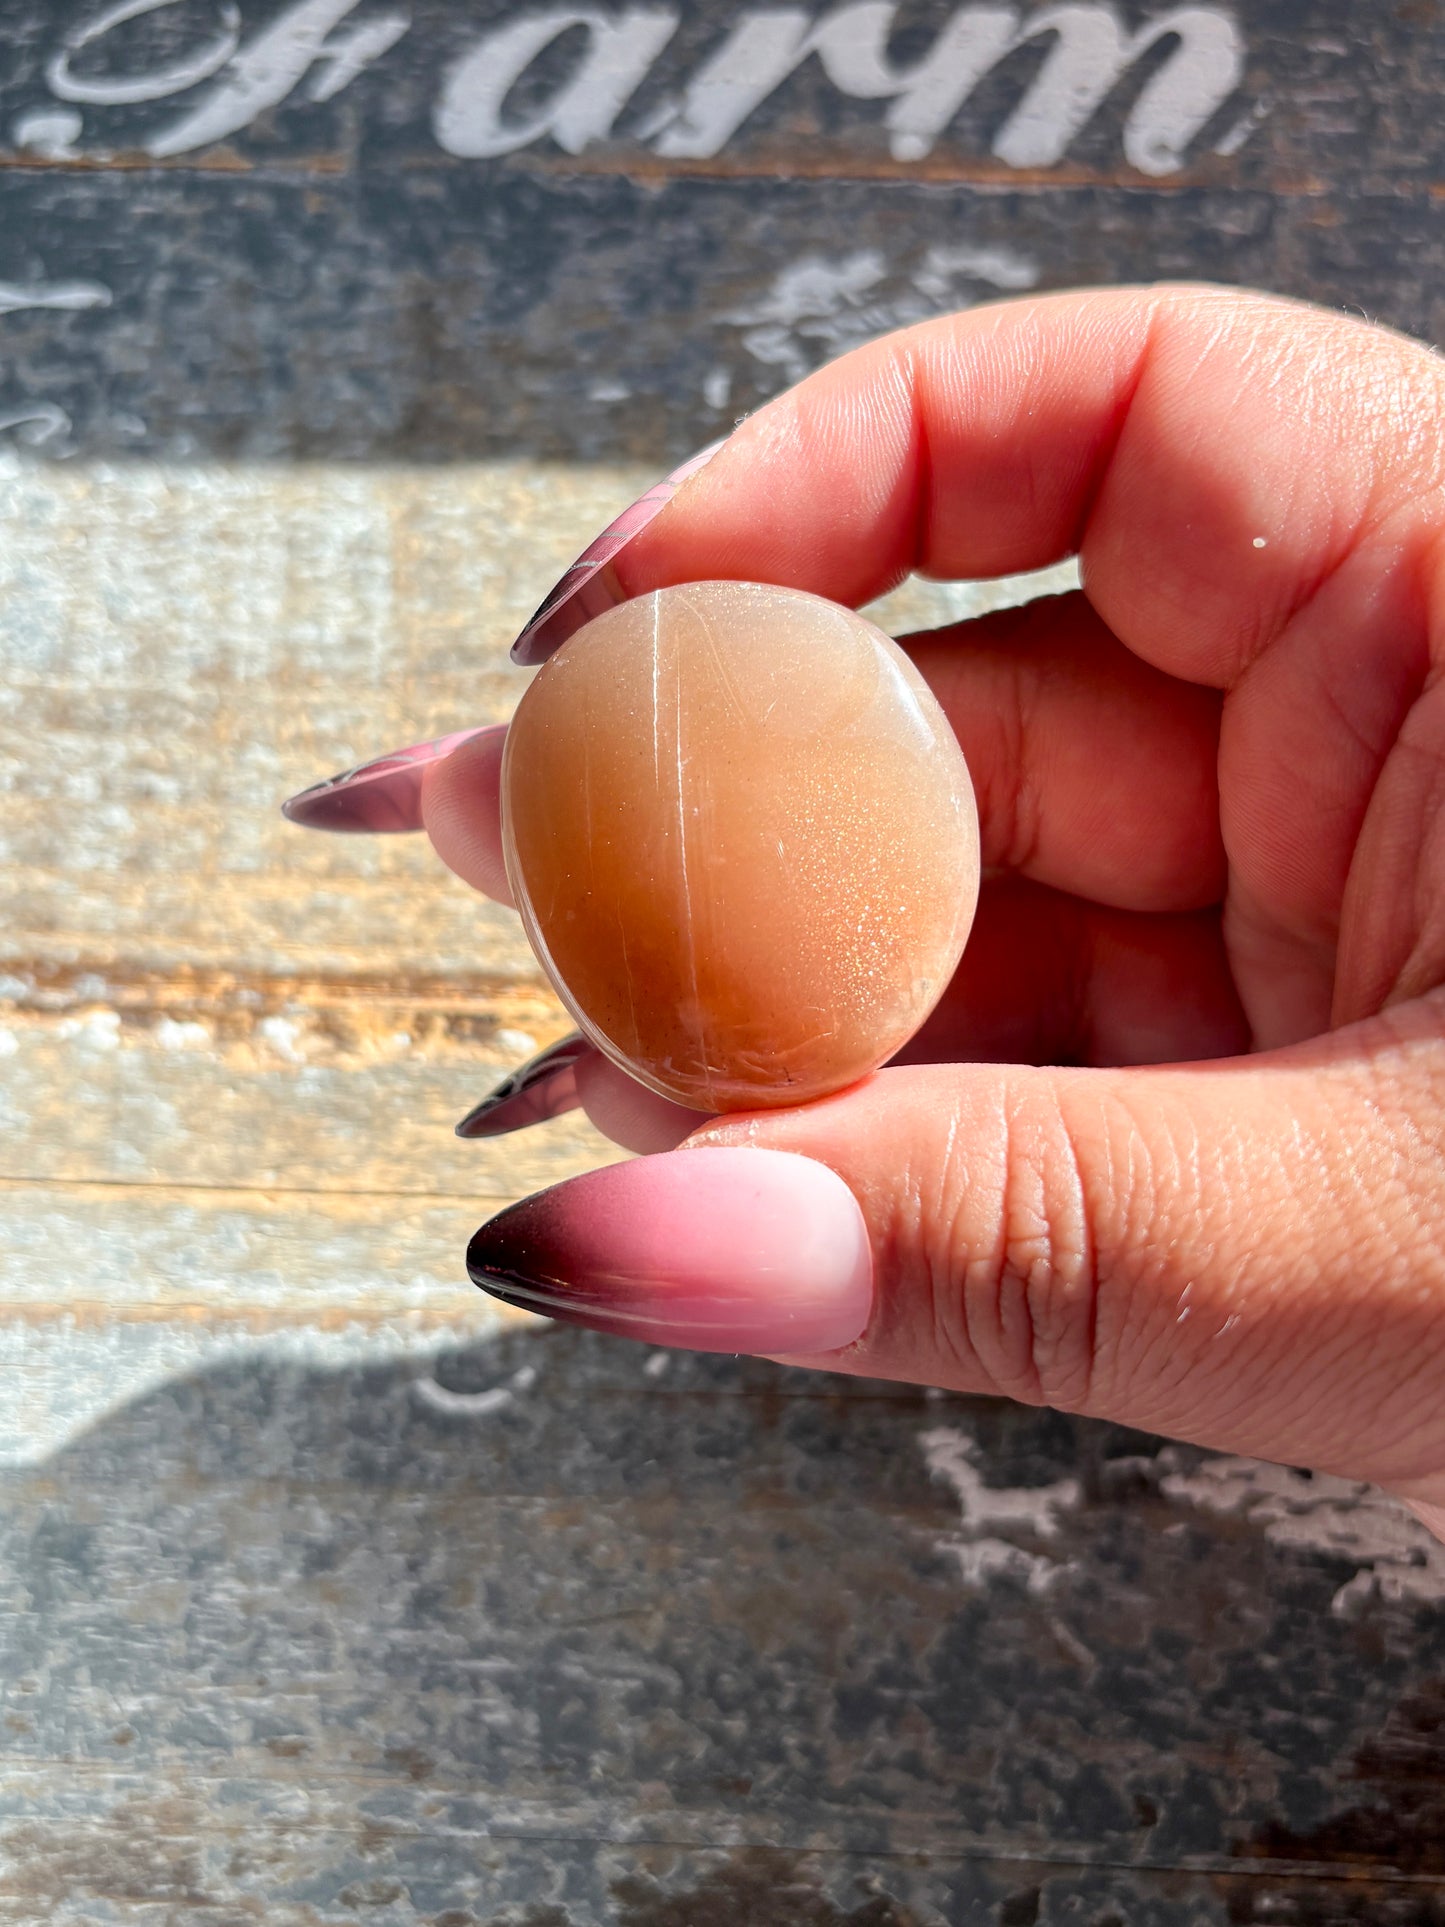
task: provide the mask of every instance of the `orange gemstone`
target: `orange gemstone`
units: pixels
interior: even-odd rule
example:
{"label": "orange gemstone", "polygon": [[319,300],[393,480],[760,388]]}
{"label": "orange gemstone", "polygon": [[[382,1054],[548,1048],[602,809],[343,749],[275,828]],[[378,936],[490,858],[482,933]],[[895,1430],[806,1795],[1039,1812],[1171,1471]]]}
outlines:
{"label": "orange gemstone", "polygon": [[579,631],[543,666],[522,700],[508,736],[502,777],[504,842],[509,878],[532,944],[586,1036],[648,1086],[688,1106],[712,1112],[795,1104],[851,1084],[895,1054],[932,1009],[955,968],[976,906],[980,852],[972,787],[956,738],[935,699],[897,644],[852,611],[801,592],[744,583],[712,582],[669,588],[610,609]]}

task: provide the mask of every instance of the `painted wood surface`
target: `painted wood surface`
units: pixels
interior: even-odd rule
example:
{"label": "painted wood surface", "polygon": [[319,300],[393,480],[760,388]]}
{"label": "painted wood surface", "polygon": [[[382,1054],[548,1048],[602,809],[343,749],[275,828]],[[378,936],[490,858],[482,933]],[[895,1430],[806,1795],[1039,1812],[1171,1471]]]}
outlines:
{"label": "painted wood surface", "polygon": [[[565,1026],[509,919],[467,895],[410,840],[306,839],[275,814],[282,794],[378,750],[507,713],[522,683],[504,648],[563,562],[658,469],[824,358],[902,321],[1027,288],[1183,274],[1272,285],[1442,338],[1445,21],[1432,1],[1171,6],[932,4],[560,6],[389,0],[0,0],[0,1923],[433,1927],[1137,1927],[1445,1923],[1445,1553],[1368,1490],[995,1404],[664,1355],[498,1317],[461,1278],[465,1236],[498,1203],[616,1154],[573,1117],[506,1144],[458,1144],[449,1126],[492,1081]],[[882,613],[904,629],[1017,592],[910,585]]]}
{"label": "painted wood surface", "polygon": [[1179,276],[1258,284],[1370,314],[1439,342],[1445,248],[1445,20],[1434,0],[1254,0],[1238,5],[993,4],[991,0],[815,0],[784,7],[693,0],[572,7],[525,0],[0,0],[0,423],[42,451],[465,459],[511,453],[669,465],[828,355],[901,322],[1019,289]]}

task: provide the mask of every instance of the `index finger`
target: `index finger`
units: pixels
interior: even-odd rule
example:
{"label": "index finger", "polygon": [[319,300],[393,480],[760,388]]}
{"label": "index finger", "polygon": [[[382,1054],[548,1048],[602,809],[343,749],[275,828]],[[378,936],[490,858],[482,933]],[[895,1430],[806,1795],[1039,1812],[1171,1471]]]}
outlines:
{"label": "index finger", "polygon": [[676,582],[726,576],[787,584],[858,606],[913,572],[952,579],[1026,572],[1080,552],[1089,596],[1123,642],[1173,674],[1227,688],[1349,551],[1365,523],[1424,486],[1441,484],[1439,360],[1405,337],[1292,302],[1220,288],[1090,291],[1001,304],[939,319],[881,339],[831,364],[751,417],[662,514],[617,557],[617,574],[628,596]]}

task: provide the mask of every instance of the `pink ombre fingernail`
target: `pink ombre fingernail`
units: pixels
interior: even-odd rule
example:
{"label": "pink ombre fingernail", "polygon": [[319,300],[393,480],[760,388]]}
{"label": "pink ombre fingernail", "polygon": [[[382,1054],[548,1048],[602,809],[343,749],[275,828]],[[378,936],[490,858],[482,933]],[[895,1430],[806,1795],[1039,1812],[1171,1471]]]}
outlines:
{"label": "pink ombre fingernail", "polygon": [[466,743],[489,733],[505,734],[505,723],[464,730],[389,753],[307,788],[281,805],[284,816],[303,827],[336,832],[369,833],[407,833],[422,829],[421,792],[426,769]]}
{"label": "pink ombre fingernail", "polygon": [[580,1059],[601,1055],[575,1031],[530,1059],[506,1078],[456,1125],[456,1135],[465,1138],[486,1138],[505,1135],[570,1111],[581,1104],[575,1069]]}
{"label": "pink ombre fingernail", "polygon": [[654,485],[602,531],[562,576],[518,636],[511,652],[513,660],[528,667],[545,661],[572,634],[596,616],[627,599],[612,567],[618,552],[666,506],[681,485],[705,466],[725,443],[726,436],[689,459]]}
{"label": "pink ombre fingernail", "polygon": [[857,1200],[828,1167],[796,1154],[749,1148],[701,1147],[644,1157],[575,1178],[514,1205],[482,1227],[471,1240],[467,1261],[472,1281],[508,1304],[650,1344],[717,1352],[813,1354],[845,1348],[865,1331],[872,1302],[872,1264],[867,1230]]}

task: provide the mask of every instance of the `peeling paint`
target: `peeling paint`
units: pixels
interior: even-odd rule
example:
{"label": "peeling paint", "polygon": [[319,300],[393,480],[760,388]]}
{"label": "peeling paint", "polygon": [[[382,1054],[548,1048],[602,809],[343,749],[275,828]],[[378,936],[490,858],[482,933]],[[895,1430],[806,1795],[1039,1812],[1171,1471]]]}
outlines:
{"label": "peeling paint", "polygon": [[975,1440],[957,1428],[933,1427],[918,1438],[930,1474],[951,1489],[959,1507],[961,1530],[935,1540],[936,1547],[953,1560],[965,1585],[982,1588],[1000,1576],[1022,1582],[1031,1594],[1044,1595],[1075,1565],[1035,1546],[1057,1538],[1062,1517],[1078,1509],[1082,1489],[1073,1478],[1036,1487],[992,1487],[986,1484],[979,1468],[980,1451]]}
{"label": "peeling paint", "polygon": [[722,313],[719,322],[742,329],[741,344],[751,356],[790,384],[801,380],[817,365],[894,329],[966,308],[984,295],[1025,291],[1039,283],[1038,264],[1018,251],[1003,247],[957,243],[930,246],[910,273],[898,270],[879,249],[862,249],[843,255],[809,254],[779,270],[762,298]]}
{"label": "peeling paint", "polygon": [[1213,1514],[1239,1518],[1260,1529],[1273,1546],[1316,1553],[1354,1564],[1357,1571],[1336,1591],[1331,1608],[1335,1614],[1349,1618],[1371,1599],[1435,1602],[1445,1599],[1445,1546],[1396,1501],[1371,1485],[1234,1457],[1207,1458],[1195,1470],[1183,1470],[1175,1454],[1175,1468],[1164,1475],[1160,1488],[1167,1496]]}

